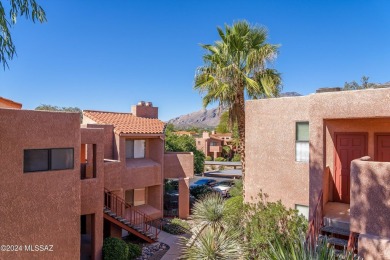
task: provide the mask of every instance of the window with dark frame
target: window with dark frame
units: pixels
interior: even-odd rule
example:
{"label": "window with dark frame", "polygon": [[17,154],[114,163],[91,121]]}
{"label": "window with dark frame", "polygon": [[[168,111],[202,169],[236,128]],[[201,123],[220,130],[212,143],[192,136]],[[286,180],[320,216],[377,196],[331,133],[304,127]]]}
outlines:
{"label": "window with dark frame", "polygon": [[54,148],[52,149],[28,149],[24,150],[24,164],[23,162],[24,173],[32,172],[47,171],[61,170],[72,169],[74,168],[74,148]]}
{"label": "window with dark frame", "polygon": [[309,162],[309,122],[296,122],[296,143],[295,147],[296,151],[296,158],[295,158],[297,162]]}

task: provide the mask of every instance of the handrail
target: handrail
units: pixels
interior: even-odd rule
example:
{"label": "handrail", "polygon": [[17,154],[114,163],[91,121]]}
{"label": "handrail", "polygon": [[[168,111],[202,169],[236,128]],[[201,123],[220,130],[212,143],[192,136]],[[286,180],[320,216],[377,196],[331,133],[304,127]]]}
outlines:
{"label": "handrail", "polygon": [[320,230],[323,225],[323,192],[322,189],[319,195],[317,203],[313,212],[312,218],[310,222],[309,221],[309,226],[306,238],[306,243],[312,244],[310,245],[314,247],[316,244],[318,236],[320,232]]}
{"label": "handrail", "polygon": [[104,206],[113,212],[117,215],[130,222],[131,225],[135,225],[138,227],[140,227],[143,232],[149,232],[154,236],[153,239],[157,240],[159,234],[162,228],[162,224],[160,220],[151,218],[143,212],[135,208],[124,200],[111,192],[105,188],[104,191]]}

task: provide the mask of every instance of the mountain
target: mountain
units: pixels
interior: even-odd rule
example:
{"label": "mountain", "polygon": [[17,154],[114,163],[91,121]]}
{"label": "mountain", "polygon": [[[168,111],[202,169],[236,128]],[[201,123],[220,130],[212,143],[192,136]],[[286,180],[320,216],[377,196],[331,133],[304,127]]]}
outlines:
{"label": "mountain", "polygon": [[208,128],[212,128],[216,127],[219,123],[221,114],[227,110],[228,109],[223,109],[218,107],[216,108],[208,109],[204,109],[184,115],[182,115],[168,121],[168,123],[170,123],[174,125],[176,129],[183,129],[191,127]]}
{"label": "mountain", "polygon": [[[169,120],[168,123],[173,124],[176,129],[184,129],[192,127],[204,128],[208,128],[212,129],[216,127],[219,123],[221,114],[227,110],[227,108],[221,108],[217,107],[217,108],[208,109],[204,109],[184,115],[179,116],[175,118]],[[286,92],[279,95],[282,97],[301,96],[301,94],[294,92]]]}

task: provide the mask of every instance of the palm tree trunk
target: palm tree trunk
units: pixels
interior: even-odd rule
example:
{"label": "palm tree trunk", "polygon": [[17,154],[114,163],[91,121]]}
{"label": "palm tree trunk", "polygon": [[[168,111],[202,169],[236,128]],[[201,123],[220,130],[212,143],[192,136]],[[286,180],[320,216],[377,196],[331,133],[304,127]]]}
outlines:
{"label": "palm tree trunk", "polygon": [[245,198],[245,106],[244,91],[242,87],[242,90],[238,91],[237,96],[238,107],[237,120],[238,127],[239,141],[239,145],[238,150],[241,156],[242,171],[243,191],[243,195]]}

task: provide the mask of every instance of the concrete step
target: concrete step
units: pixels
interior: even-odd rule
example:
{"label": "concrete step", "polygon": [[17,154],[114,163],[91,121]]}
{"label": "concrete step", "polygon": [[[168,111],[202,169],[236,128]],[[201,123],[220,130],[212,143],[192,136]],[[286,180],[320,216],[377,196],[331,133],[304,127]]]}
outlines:
{"label": "concrete step", "polygon": [[347,221],[340,220],[338,219],[328,217],[324,217],[324,224],[325,226],[329,226],[339,228],[345,230],[350,230],[350,223]]}
{"label": "concrete step", "polygon": [[349,237],[350,233],[349,228],[348,230],[339,228],[338,227],[330,226],[325,226],[321,228],[321,231],[330,234],[335,234],[344,236]]}
{"label": "concrete step", "polygon": [[337,238],[331,237],[327,239],[327,243],[333,245],[337,246],[344,247],[346,248],[348,244],[348,240]]}

